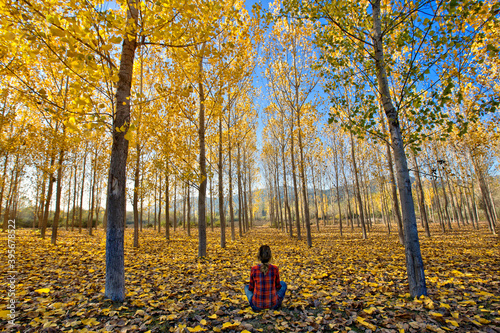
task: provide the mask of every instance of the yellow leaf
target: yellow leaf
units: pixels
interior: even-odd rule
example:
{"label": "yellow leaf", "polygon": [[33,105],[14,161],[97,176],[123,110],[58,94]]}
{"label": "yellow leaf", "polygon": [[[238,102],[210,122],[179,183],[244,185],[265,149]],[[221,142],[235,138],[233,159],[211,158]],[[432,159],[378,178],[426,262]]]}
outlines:
{"label": "yellow leaf", "polygon": [[96,319],[94,318],[89,318],[87,319],[82,319],[81,322],[85,325],[90,326],[94,326],[99,324],[101,322],[96,321]]}
{"label": "yellow leaf", "polygon": [[8,314],[10,314],[10,310],[4,310],[0,311],[0,318],[5,319],[7,319]]}
{"label": "yellow leaf", "polygon": [[167,320],[173,320],[177,318],[177,315],[176,314],[172,314],[167,316]]}
{"label": "yellow leaf", "polygon": [[452,312],[451,314],[453,318],[458,319],[459,317],[459,313],[457,312]]}
{"label": "yellow leaf", "polygon": [[207,317],[210,319],[215,319],[218,317],[216,316],[218,315],[214,314]]}
{"label": "yellow leaf", "polygon": [[233,322],[235,323],[228,322],[224,323],[222,327],[224,329],[229,328],[233,328],[239,326],[241,323],[237,321]]}
{"label": "yellow leaf", "polygon": [[59,302],[55,303],[53,303],[52,306],[54,309],[60,309],[63,305],[63,303]]}
{"label": "yellow leaf", "polygon": [[34,291],[37,292],[41,294],[42,293],[49,293],[50,291],[50,289],[48,288],[44,288],[40,289]]}
{"label": "yellow leaf", "polygon": [[120,37],[114,37],[110,39],[110,42],[114,44],[117,44],[121,42],[122,40],[122,38]]}
{"label": "yellow leaf", "polygon": [[199,322],[203,325],[207,325],[207,321],[204,319],[203,319]]}
{"label": "yellow leaf", "polygon": [[16,36],[14,33],[10,32],[6,32],[4,36],[5,39],[10,40],[14,40]]}
{"label": "yellow leaf", "polygon": [[441,302],[440,305],[440,307],[447,308],[445,309],[450,309],[450,306],[447,304]]}
{"label": "yellow leaf", "polygon": [[476,316],[474,317],[482,324],[488,324],[492,321],[487,320],[487,319]]}
{"label": "yellow leaf", "polygon": [[377,327],[374,325],[370,323],[365,321],[366,320],[362,317],[357,317],[356,320],[357,321],[364,326],[365,326],[374,331],[375,331]]}
{"label": "yellow leaf", "polygon": [[446,319],[446,322],[451,324],[456,327],[459,327],[459,324],[455,321],[454,320],[450,320]]}
{"label": "yellow leaf", "polygon": [[371,307],[368,309],[366,309],[362,310],[366,313],[371,315],[373,312],[377,310],[377,308],[376,308],[372,306],[373,307]]}
{"label": "yellow leaf", "polygon": [[206,329],[201,327],[202,326],[198,325],[194,328],[189,327],[185,328],[190,332],[197,332],[206,331]]}
{"label": "yellow leaf", "polygon": [[47,322],[43,324],[43,328],[57,327],[57,325],[55,323],[48,321]]}
{"label": "yellow leaf", "polygon": [[435,317],[442,317],[443,315],[441,313],[430,311],[429,314]]}
{"label": "yellow leaf", "polygon": [[51,27],[49,28],[51,33],[51,34],[55,36],[63,37],[67,34],[65,32],[61,30],[56,27]]}

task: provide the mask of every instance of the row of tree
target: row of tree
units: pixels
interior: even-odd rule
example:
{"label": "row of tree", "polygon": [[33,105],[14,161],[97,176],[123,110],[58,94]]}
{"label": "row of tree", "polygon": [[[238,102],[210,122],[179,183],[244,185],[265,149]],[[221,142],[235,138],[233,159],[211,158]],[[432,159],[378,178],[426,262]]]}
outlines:
{"label": "row of tree", "polygon": [[[312,246],[311,211],[333,214],[334,201],[341,226],[342,216],[358,216],[364,239],[368,236],[371,218],[375,215],[374,184],[380,184],[380,211],[389,228],[389,216],[394,215],[406,254],[411,296],[426,294],[408,159],[413,160],[421,217],[435,213],[444,229],[451,219],[460,220],[460,213],[477,218],[477,197],[473,185],[476,178],[491,231],[495,232],[496,215],[488,170],[492,148],[476,137],[497,140],[498,119],[492,113],[498,103],[498,4],[480,1],[456,2],[419,1],[383,4],[377,1],[314,2],[276,1],[262,18],[258,6],[251,16],[241,0],[183,2],[122,0],[112,9],[106,1],[3,1],[0,7],[3,31],[0,35],[2,88],[1,149],[3,176],[0,201],[5,222],[17,210],[24,189],[34,199],[36,221],[44,238],[51,205],[55,203],[51,242],[56,243],[61,212],[81,207],[77,225],[81,226],[83,202],[88,203],[88,232],[92,234],[92,220],[104,211],[106,231],[106,296],[116,301],[124,300],[124,230],[127,202],[131,201],[134,214],[134,245],[139,247],[139,233],[144,203],[152,208],[157,223],[165,216],[165,238],[170,237],[171,211],[175,222],[181,208],[183,219],[190,221],[191,207],[197,207],[199,256],[206,256],[207,200],[211,200],[209,220],[213,222],[215,196],[221,213],[228,206],[228,224],[235,240],[237,220],[240,236],[251,226],[256,206],[252,189],[258,181],[257,156],[257,112],[254,101],[260,92],[253,85],[253,75],[258,64],[258,50],[264,38],[264,16],[270,25],[262,51],[268,96],[261,160],[269,195],[268,209],[273,223],[285,226],[290,235],[302,236],[301,225],[306,229],[307,246]],[[226,247],[226,214],[220,214],[220,247]],[[335,189],[336,200],[320,197],[326,188]],[[340,124],[324,126],[324,109],[332,121]],[[190,204],[192,189],[197,192],[197,205]],[[437,144],[442,140],[450,140],[448,145]]]}
{"label": "row of tree", "polygon": [[[229,198],[231,234],[235,239],[233,183],[239,196],[240,233],[250,225],[252,218],[252,188],[256,178],[256,112],[252,100],[255,90],[252,85],[252,76],[256,63],[256,50],[262,35],[258,15],[250,16],[242,1],[199,1],[174,4],[167,1],[118,1],[115,7],[104,1],[27,1],[13,3],[3,2],[0,13],[3,31],[0,42],[2,50],[2,151],[4,175],[10,173],[9,166],[15,165],[11,177],[2,183],[8,201],[3,212],[6,219],[16,210],[23,176],[30,177],[28,191],[36,208],[35,215],[44,238],[51,205],[56,205],[52,225],[52,243],[56,243],[64,196],[68,211],[82,206],[85,198],[89,205],[88,232],[92,234],[92,220],[105,208],[105,224],[107,232],[106,267],[106,296],[117,301],[124,300],[124,226],[127,201],[132,201],[135,224],[134,246],[138,246],[139,207],[146,199],[160,222],[162,206],[168,222],[172,200],[182,196],[188,204],[185,216],[190,219],[189,199],[193,189],[197,191],[199,256],[206,256],[206,213],[207,187],[210,186],[211,200],[217,192],[219,205],[224,208],[224,197]],[[218,174],[218,192],[211,188],[214,173]],[[225,246],[225,232],[221,232],[221,247]],[[166,223],[165,233],[168,239],[170,223]],[[77,218],[81,227],[81,214]]]}
{"label": "row of tree", "polygon": [[[490,136],[496,138],[498,119],[494,113],[500,101],[498,86],[498,4],[480,1],[454,2],[417,1],[398,3],[375,1],[317,1],[311,2],[289,1],[277,2],[270,8],[275,20],[273,37],[269,37],[267,76],[271,102],[267,110],[269,119],[265,146],[267,183],[274,190],[270,198],[274,220],[280,219],[292,233],[292,222],[286,174],[291,175],[297,234],[300,238],[300,205],[307,232],[307,245],[312,246],[310,226],[310,200],[307,189],[311,183],[314,191],[315,171],[307,175],[306,146],[310,157],[326,152],[315,139],[322,136],[314,125],[320,102],[312,94],[317,84],[323,85],[328,105],[329,122],[340,123],[333,135],[322,135],[331,140],[330,147],[333,155],[338,201],[340,206],[339,180],[346,155],[350,157],[356,210],[362,227],[363,238],[367,238],[368,191],[363,191],[363,182],[367,188],[371,177],[363,172],[357,154],[369,146],[371,151],[386,161],[387,176],[401,241],[405,245],[406,262],[411,296],[426,295],[424,267],[420,250],[409,160],[413,160],[422,219],[429,234],[425,198],[420,173],[417,153],[429,145],[434,157],[438,151],[437,142],[453,137],[458,150],[464,164],[458,185],[468,189],[473,176],[479,181],[482,199],[491,232],[495,233],[496,213],[484,175],[486,167],[482,153],[489,151],[488,144],[475,144],[474,135],[488,127],[495,130]],[[450,186],[450,175],[441,168],[449,161],[440,155],[435,168],[430,169],[434,192],[438,191],[434,171],[438,172],[440,189],[448,187],[443,193],[445,205],[437,210],[442,226],[451,227],[449,206],[453,207],[454,217],[459,219],[457,186]],[[341,156],[340,147],[346,146],[346,138],[342,138],[342,130],[346,131],[350,149]],[[309,134],[309,144],[305,145],[305,133]],[[462,193],[460,197],[473,201]],[[348,215],[353,216],[348,204]],[[355,136],[364,144],[362,148]]]}

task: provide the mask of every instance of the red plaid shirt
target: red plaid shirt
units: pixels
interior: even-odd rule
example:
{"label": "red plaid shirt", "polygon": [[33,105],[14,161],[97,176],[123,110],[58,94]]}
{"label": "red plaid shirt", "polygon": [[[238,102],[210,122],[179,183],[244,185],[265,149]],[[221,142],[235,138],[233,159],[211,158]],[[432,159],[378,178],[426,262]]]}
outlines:
{"label": "red plaid shirt", "polygon": [[269,269],[265,276],[260,270],[261,265],[253,266],[251,269],[249,290],[253,292],[252,302],[254,306],[261,309],[275,307],[278,301],[278,297],[277,292],[281,287],[278,267],[270,264],[268,267]]}

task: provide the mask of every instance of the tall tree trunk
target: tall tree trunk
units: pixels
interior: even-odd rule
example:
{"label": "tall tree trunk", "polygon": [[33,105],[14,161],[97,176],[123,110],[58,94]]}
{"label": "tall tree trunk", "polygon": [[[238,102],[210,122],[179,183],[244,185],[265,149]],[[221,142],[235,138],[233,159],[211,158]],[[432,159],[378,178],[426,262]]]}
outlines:
{"label": "tall tree trunk", "polygon": [[439,197],[439,193],[437,187],[436,180],[436,176],[432,176],[431,182],[434,190],[438,213],[438,217],[440,221],[440,224],[442,228],[443,233],[447,232],[446,231],[445,223],[442,210],[441,207],[441,205]]}
{"label": "tall tree trunk", "polygon": [[211,230],[213,233],[214,229],[214,219],[213,200],[213,188],[212,184],[213,178],[211,175],[209,182],[210,201],[210,214]]}
{"label": "tall tree trunk", "polygon": [[240,143],[238,143],[237,146],[237,181],[238,203],[238,223],[239,233],[240,239],[243,235],[242,234],[242,215],[243,217],[242,210],[242,193],[241,172],[241,164],[240,147]]}
{"label": "tall tree trunk", "polygon": [[300,118],[298,110],[297,113],[297,124],[299,132],[298,138],[299,140],[300,166],[300,171],[302,182],[302,194],[304,199],[304,203],[303,207],[305,219],[306,230],[307,240],[308,247],[312,247],[311,223],[310,222],[309,206],[307,188],[307,184],[305,172],[305,162],[302,139],[302,131],[300,125]]}
{"label": "tall tree trunk", "polygon": [[495,203],[492,196],[491,191],[489,188],[489,187],[487,184],[488,188],[489,197],[491,205],[491,210],[494,223],[496,224],[497,220],[497,215],[496,210]]}
{"label": "tall tree trunk", "polygon": [[[136,29],[138,18],[138,11],[135,6],[135,1],[129,0],[128,5],[126,34],[123,39],[116,95],[116,108],[113,126],[113,138],[108,185],[107,226],[106,245],[106,270],[105,297],[118,302],[123,302],[125,298],[124,253],[124,233],[126,206],[126,164],[128,152],[128,140],[124,138],[130,123],[130,93],[133,75],[133,67],[137,42]],[[119,130],[124,127],[124,131]]]}
{"label": "tall tree trunk", "polygon": [[410,296],[415,297],[419,297],[427,294],[423,262],[421,254],[417,228],[416,219],[411,190],[411,183],[398,117],[398,113],[392,103],[385,65],[382,38],[380,12],[380,0],[374,0],[372,3],[372,9],[374,29],[373,30],[373,44],[375,52],[375,64],[380,96],[389,124],[391,136],[392,147],[395,154],[395,161],[397,172],[397,177],[403,215],[405,243],[406,264],[409,283]]}
{"label": "tall tree trunk", "polygon": [[[71,188],[73,176],[73,170],[71,167],[70,171],[68,188],[67,203],[67,208],[66,219],[65,223],[66,225],[65,228],[67,232],[69,229],[69,219],[70,213],[71,195]],[[1,204],[0,206],[1,208]]]}
{"label": "tall tree trunk", "polygon": [[158,233],[161,233],[161,222],[162,204],[162,175],[161,172],[159,177],[158,192],[158,220],[157,218],[158,224]]}
{"label": "tall tree trunk", "polygon": [[360,173],[360,178],[361,186],[360,190],[362,190],[364,199],[364,206],[363,206],[365,214],[364,213],[366,226],[367,228],[367,232],[370,232],[372,224],[372,221],[370,215],[370,209],[368,191],[368,187],[365,180],[364,179],[364,174],[361,168]]}
{"label": "tall tree trunk", "polygon": [[489,190],[487,185],[485,179],[483,172],[476,159],[474,157],[473,162],[474,169],[477,176],[482,197],[483,203],[485,207],[485,213],[488,223],[489,228],[493,235],[496,235],[495,215],[493,211],[493,207],[491,203],[491,197],[489,194]]}
{"label": "tall tree trunk", "polygon": [[280,225],[283,232],[284,229],[284,222],[282,204],[281,195],[280,191],[278,178],[279,176],[279,168],[277,164],[274,175],[275,188],[276,187],[277,188],[278,198],[278,205],[279,215]]}
{"label": "tall tree trunk", "polygon": [[44,172],[42,170],[41,175],[42,179],[42,187],[40,195],[39,203],[38,204],[39,206],[39,210],[37,228],[41,229],[43,222],[44,211],[44,207],[46,192],[45,194],[47,182],[49,180],[48,177],[46,177]]}
{"label": "tall tree trunk", "polygon": [[[141,149],[139,143],[136,143],[136,153],[137,153],[135,162],[134,179],[134,185],[133,204],[134,226],[134,232],[133,247],[138,248],[139,246],[139,213],[138,204],[140,185],[140,163]],[[141,65],[142,68],[142,62]]]}
{"label": "tall tree trunk", "polygon": [[[34,211],[32,227],[34,230],[36,227],[36,223],[38,219],[39,201],[40,195],[39,182],[40,184],[39,177],[40,179],[40,174],[41,173],[37,172],[36,187],[35,197],[34,206]],[[2,205],[0,201],[0,213],[2,209]],[[4,171],[4,175],[6,176],[5,173]],[[5,181],[5,178],[2,180]]]}
{"label": "tall tree trunk", "polygon": [[150,223],[150,219],[151,211],[150,200],[151,198],[152,197],[148,196],[148,207],[147,222],[147,227],[149,227]]}
{"label": "tall tree trunk", "polygon": [[465,219],[467,222],[468,225],[470,219],[472,223],[472,228],[474,228],[474,219],[471,206],[469,197],[469,193],[467,193],[467,188],[463,189],[465,190],[460,189],[460,195],[462,195],[465,197],[465,201],[467,205],[467,208],[465,212]]}
{"label": "tall tree trunk", "polygon": [[478,221],[479,220],[478,215],[477,207],[476,203],[474,186],[474,182],[472,179],[471,184],[471,190],[470,188],[471,196],[471,203],[473,215],[473,220],[475,221],[476,229],[479,230],[479,226]]}
{"label": "tall tree trunk", "polygon": [[455,200],[454,192],[453,192],[448,172],[445,169],[444,172],[446,176],[446,181],[449,193],[450,193],[450,196],[452,207],[454,218],[457,224],[458,228],[460,228],[459,216],[457,210],[458,210],[458,206]]}
{"label": "tall tree trunk", "polygon": [[97,229],[99,222],[101,203],[102,194],[101,192],[102,188],[100,175],[98,173],[97,178],[96,193],[97,193],[95,201],[95,205],[96,223],[93,229],[97,230]]}
{"label": "tall tree trunk", "polygon": [[[140,216],[139,220],[140,230],[142,233],[143,225],[143,209],[144,197],[144,193],[141,191],[140,208]],[[144,172],[141,176],[140,185],[141,190],[142,188],[143,188]],[[106,216],[107,215],[105,215],[104,220]]]}
{"label": "tall tree trunk", "polygon": [[252,178],[251,167],[249,164],[248,177],[249,197],[249,204],[250,224],[250,228],[253,228],[254,220],[253,222],[254,215],[253,206],[253,202],[252,183]]}
{"label": "tall tree trunk", "polygon": [[[1,180],[2,184],[2,186],[0,198],[0,211],[1,213],[4,193],[4,190],[6,186],[7,180],[8,175],[7,174],[8,154],[6,154],[4,162],[4,165],[3,176]],[[4,211],[3,218],[3,232],[5,232],[8,228],[9,203],[9,200],[11,193],[13,181],[12,176],[11,177],[10,185],[9,187],[9,191],[6,202],[6,207]],[[43,198],[43,194],[45,190],[45,186],[43,186],[42,194],[42,198]],[[12,169],[11,174],[12,175],[13,170]],[[43,200],[40,201],[43,203]],[[43,177],[43,172],[42,175]]]}
{"label": "tall tree trunk", "polygon": [[184,196],[182,205],[183,209],[183,217],[182,222],[183,226],[183,230],[186,230],[186,223],[187,215],[186,211],[187,199],[187,185],[188,187],[187,183],[186,186],[184,189]]}
{"label": "tall tree trunk", "polygon": [[[6,184],[7,176],[7,168],[9,155],[6,152],[5,155],[3,167],[2,177],[0,180],[1,184],[0,197],[0,215],[2,212],[2,208],[4,193],[5,188]],[[5,225],[4,227],[4,232],[5,230]],[[38,192],[38,188],[37,186],[37,190]],[[35,215],[36,217],[36,213],[35,211]]]}
{"label": "tall tree trunk", "polygon": [[400,242],[403,246],[404,242],[404,233],[402,219],[399,205],[399,201],[397,193],[397,189],[396,180],[394,172],[392,152],[390,146],[387,142],[386,148],[387,152],[387,159],[389,171],[390,180],[391,188],[392,195],[393,209],[395,215],[398,228],[398,234]]}
{"label": "tall tree trunk", "polygon": [[174,179],[174,194],[173,205],[174,209],[173,214],[173,227],[174,233],[175,233],[177,226],[177,182],[175,178]]}
{"label": "tall tree trunk", "polygon": [[431,237],[430,231],[428,223],[428,218],[425,206],[425,198],[422,183],[421,181],[419,168],[417,159],[415,155],[416,154],[412,152],[413,161],[415,168],[415,174],[417,186],[417,189],[420,194],[419,199],[420,213],[424,226],[427,237]]}
{"label": "tall tree trunk", "polygon": [[335,186],[336,190],[337,202],[339,213],[339,226],[340,236],[343,236],[342,223],[342,216],[340,200],[339,179],[339,168],[340,170],[338,151],[338,147],[335,143],[335,147],[333,149],[334,158],[333,165],[334,163],[335,179]]}
{"label": "tall tree trunk", "polygon": [[442,175],[440,166],[438,164],[437,168],[439,177],[441,180],[441,186],[445,202],[444,212],[448,225],[448,229],[451,230],[452,230],[451,219],[449,213],[449,204],[448,197],[446,193],[445,182],[444,178]]}
{"label": "tall tree trunk", "polygon": [[[142,100],[143,92],[144,61],[143,54],[143,50],[141,49],[139,50],[140,58],[139,56],[140,64],[139,91],[141,96],[140,98],[139,111],[139,115],[137,118],[138,122],[138,126],[136,136],[136,155],[134,175],[134,187],[133,204],[134,226],[134,234],[133,247],[138,248],[139,246],[139,210],[138,205],[140,185],[141,185],[140,172],[141,146],[139,142],[139,138],[143,106]],[[142,192],[141,194],[141,216],[142,214]],[[141,219],[141,232],[142,230],[142,217]]]}
{"label": "tall tree trunk", "polygon": [[190,199],[191,191],[188,184],[187,189],[187,205],[186,209],[187,213],[187,217],[186,221],[187,225],[187,233],[190,238],[191,234],[191,201]]}
{"label": "tall tree trunk", "polygon": [[[329,202],[327,194],[326,183],[325,179],[326,177],[324,173],[323,176],[320,180],[320,196],[322,209],[322,213],[323,225],[326,227],[328,219],[328,208],[329,208],[328,204]],[[333,205],[332,207],[332,212],[333,210]]]}
{"label": "tall tree trunk", "polygon": [[248,229],[248,216],[247,205],[246,184],[246,164],[245,151],[243,154],[242,168],[241,172],[242,192],[242,207],[243,211],[242,213],[243,221],[242,226],[243,224],[243,232],[246,233]]}
{"label": "tall tree trunk", "polygon": [[384,184],[385,178],[381,178],[383,179],[380,185],[382,195],[381,196],[381,206],[382,216],[386,225],[388,230],[388,234],[391,234],[391,223],[389,215],[389,210],[385,199],[386,197],[385,192],[385,182]]}
{"label": "tall tree trunk", "polygon": [[[46,229],[49,216],[50,209],[50,205],[53,189],[53,184],[55,180],[54,178],[52,169],[53,169],[55,162],[55,158],[53,154],[52,153],[50,160],[50,171],[48,176],[49,180],[48,192],[46,198],[44,213],[44,216],[42,221],[41,234],[41,238],[45,238]],[[17,161],[16,163],[16,168],[17,166]],[[13,179],[13,177],[10,178]]]}
{"label": "tall tree trunk", "polygon": [[199,108],[199,144],[200,154],[199,158],[200,168],[201,182],[199,186],[198,207],[198,228],[199,232],[198,257],[205,257],[207,244],[206,233],[206,197],[207,181],[206,158],[205,129],[205,97],[203,83],[203,53],[205,49],[205,42],[201,48],[202,55],[199,62],[199,79],[198,83],[199,89],[199,99],[200,103]]}
{"label": "tall tree trunk", "polygon": [[344,181],[344,186],[347,196],[347,200],[348,216],[351,227],[351,231],[355,230],[354,229],[353,222],[352,216],[353,218],[350,201],[350,196],[348,186],[348,184],[344,168],[342,168],[342,173]]}
{"label": "tall tree trunk", "polygon": [[351,144],[351,155],[353,166],[353,173],[354,171],[355,181],[356,191],[355,191],[357,202],[359,209],[359,214],[362,230],[362,235],[363,239],[367,239],[367,233],[365,224],[363,204],[361,196],[358,173],[355,154],[354,141],[352,133],[350,134]]}
{"label": "tall tree trunk", "polygon": [[88,219],[88,226],[87,224],[89,235],[92,235],[93,219],[94,212],[95,196],[95,188],[97,180],[97,166],[98,150],[96,146],[94,157],[94,163],[93,167],[94,173],[93,173],[91,189],[90,210],[90,219]]}
{"label": "tall tree trunk", "polygon": [[59,153],[58,168],[57,174],[56,193],[56,202],[55,213],[52,228],[51,243],[55,245],[57,238],[57,232],[60,214],[60,210],[62,186],[62,180],[64,155],[64,151],[62,148]]}
{"label": "tall tree trunk", "polygon": [[169,171],[167,166],[166,170],[165,179],[165,230],[165,235],[167,242],[170,238],[170,206],[169,185]]}
{"label": "tall tree trunk", "polygon": [[342,217],[340,200],[339,181],[337,171],[336,172],[336,187],[337,201],[339,213],[339,226],[340,236],[343,236],[342,223]]}
{"label": "tall tree trunk", "polygon": [[292,176],[294,191],[295,214],[297,232],[297,236],[298,240],[301,240],[300,224],[299,205],[298,184],[297,186],[295,159],[293,132],[293,125],[291,130],[292,134],[290,138],[291,142],[291,160]]}
{"label": "tall tree trunk", "polygon": [[314,169],[311,162],[311,172],[313,187],[313,198],[315,206],[316,216],[316,220],[317,230],[319,233],[319,212],[317,195],[316,188],[316,182],[314,173]]}
{"label": "tall tree trunk", "polygon": [[235,239],[235,227],[234,222],[233,191],[233,187],[232,166],[232,155],[231,148],[232,148],[230,136],[228,132],[228,136],[229,140],[228,143],[229,151],[228,149],[229,159],[228,171],[229,183],[229,192],[228,199],[230,215],[231,239],[233,242]]}
{"label": "tall tree trunk", "polygon": [[80,194],[80,198],[79,217],[79,233],[81,233],[82,228],[82,224],[83,204],[83,199],[85,184],[85,173],[86,169],[87,151],[87,147],[86,145],[84,153],[84,157],[82,173],[81,189]]}
{"label": "tall tree trunk", "polygon": [[[454,195],[456,199],[457,203],[457,212],[459,216],[459,221],[460,219],[461,224],[465,226],[466,222],[464,218],[464,212],[466,212],[466,206],[463,199],[462,191],[460,187],[460,185],[458,185],[459,189],[457,195],[457,191],[455,187],[454,190]],[[460,199],[459,197],[458,195],[460,195]],[[468,222],[467,220],[467,224],[469,224]]]}
{"label": "tall tree trunk", "polygon": [[[10,202],[9,206],[13,208],[11,209],[10,210],[10,214],[6,214],[9,218],[13,220],[16,219],[19,200],[19,190],[18,192],[19,184],[19,177],[23,168],[23,166],[21,166],[19,162],[19,158],[16,158],[16,163],[14,168],[15,172],[15,174],[13,184],[13,188],[12,192],[10,196]],[[7,221],[4,218],[4,222],[8,222],[8,218]]]}
{"label": "tall tree trunk", "polygon": [[220,244],[221,248],[225,248],[226,244],[225,229],[226,225],[224,210],[224,200],[223,177],[223,169],[222,146],[223,137],[222,124],[222,115],[220,115],[219,120],[219,135],[218,158],[218,183],[219,211],[220,229],[221,227],[220,236]]}
{"label": "tall tree trunk", "polygon": [[288,213],[287,222],[289,226],[289,233],[290,237],[293,237],[293,229],[292,222],[291,209],[289,204],[288,189],[286,173],[285,154],[284,147],[284,143],[281,148],[282,165],[283,171],[284,188],[285,204],[285,215],[287,215]]}
{"label": "tall tree trunk", "polygon": [[[243,189],[244,217],[244,230],[246,233],[249,229],[249,225],[248,206],[248,198],[247,191],[248,193],[247,187],[246,172],[244,172],[243,175]],[[245,162],[246,164],[246,160],[245,158]]]}
{"label": "tall tree trunk", "polygon": [[157,200],[157,189],[158,175],[159,174],[155,173],[154,193],[153,216],[153,224],[154,230],[156,230],[156,226],[157,212],[156,208]]}

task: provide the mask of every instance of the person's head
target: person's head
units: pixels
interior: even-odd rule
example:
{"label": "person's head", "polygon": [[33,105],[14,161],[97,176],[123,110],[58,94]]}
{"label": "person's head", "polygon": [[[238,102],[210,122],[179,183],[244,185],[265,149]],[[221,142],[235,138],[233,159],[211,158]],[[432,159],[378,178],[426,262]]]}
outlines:
{"label": "person's head", "polygon": [[271,250],[269,246],[267,245],[262,245],[259,249],[258,258],[262,263],[261,267],[260,269],[263,274],[267,274],[268,270],[268,265],[272,258]]}

